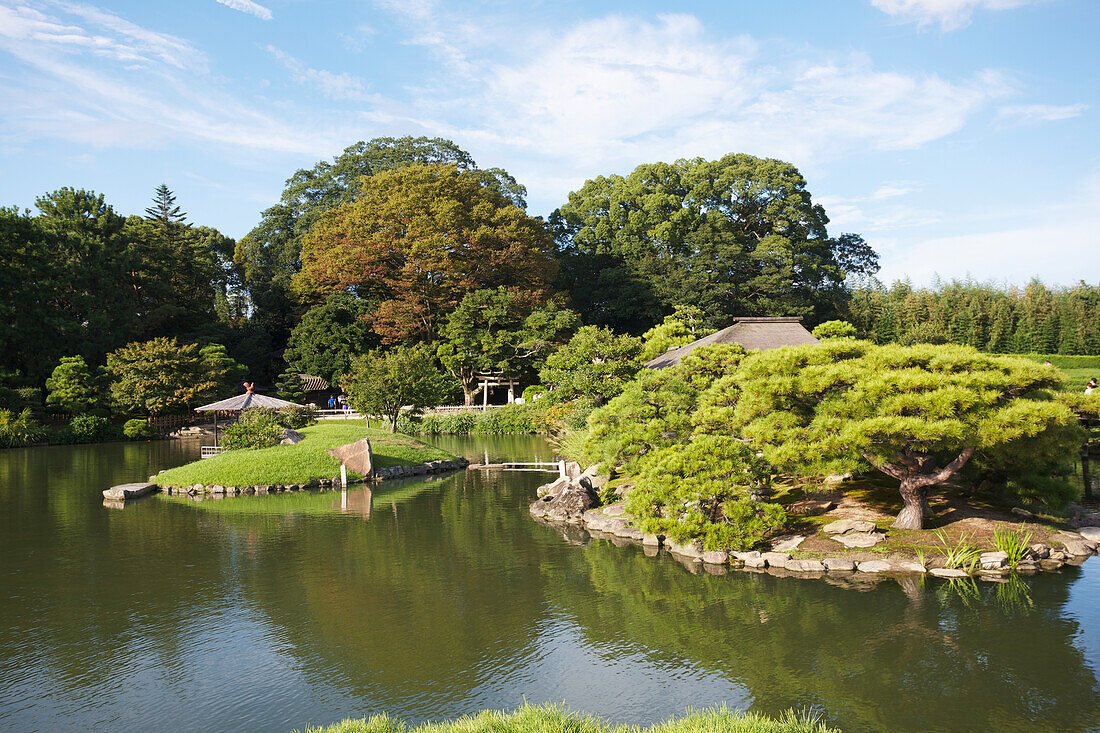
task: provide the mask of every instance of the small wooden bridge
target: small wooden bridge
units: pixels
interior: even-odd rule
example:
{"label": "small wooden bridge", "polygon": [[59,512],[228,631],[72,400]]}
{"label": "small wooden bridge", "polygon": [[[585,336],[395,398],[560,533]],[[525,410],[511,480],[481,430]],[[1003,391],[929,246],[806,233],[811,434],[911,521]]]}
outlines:
{"label": "small wooden bridge", "polygon": [[467,467],[470,470],[534,471],[543,472],[557,472],[562,479],[566,476],[565,461],[552,462],[537,461],[529,462],[509,462],[474,464]]}

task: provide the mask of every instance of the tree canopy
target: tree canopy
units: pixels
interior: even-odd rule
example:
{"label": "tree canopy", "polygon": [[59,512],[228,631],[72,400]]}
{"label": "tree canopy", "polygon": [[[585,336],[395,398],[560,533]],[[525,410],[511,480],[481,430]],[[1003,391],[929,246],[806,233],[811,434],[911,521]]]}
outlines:
{"label": "tree canopy", "polygon": [[802,315],[820,318],[842,307],[846,277],[877,272],[877,255],[856,235],[828,236],[825,209],[813,203],[800,172],[787,162],[731,153],[716,161],[697,159],[640,165],[627,176],[601,176],[589,181],[550,217],[562,255],[561,281],[586,321],[638,334],[657,323],[678,305],[694,305],[705,311],[709,328],[725,327],[731,317],[741,315]]}
{"label": "tree canopy", "polygon": [[325,301],[307,311],[291,333],[284,356],[285,361],[299,372],[323,377],[331,384],[336,384],[340,375],[347,372],[354,357],[361,355],[378,346],[380,339],[371,329],[366,319],[370,309],[368,304],[345,291],[337,291],[329,294]]}
{"label": "tree canopy", "polygon": [[533,365],[545,359],[551,347],[564,341],[564,336],[576,326],[577,314],[559,307],[552,301],[545,307],[532,309],[525,298],[502,286],[495,289],[481,289],[466,294],[441,328],[441,341],[436,351],[444,366],[462,386],[466,405],[470,405],[481,388],[476,385],[479,372],[499,372],[505,376],[516,377],[532,371]]}
{"label": "tree canopy", "polygon": [[244,281],[261,324],[278,342],[288,337],[298,315],[290,283],[300,269],[303,240],[325,213],[354,201],[361,195],[361,178],[412,165],[453,165],[484,186],[522,208],[526,191],[513,177],[499,168],[479,169],[470,154],[451,141],[439,138],[405,136],[398,138],[383,137],[354,143],[331,161],[320,161],[311,168],[297,170],[287,181],[279,202],[263,212],[260,223],[238,242],[234,260],[242,267]]}
{"label": "tree canopy", "polygon": [[377,350],[355,359],[348,375],[343,376],[342,383],[347,392],[350,404],[359,412],[368,415],[381,415],[389,419],[391,432],[395,432],[399,416],[404,407],[409,407],[411,416],[437,405],[447,391],[445,380],[435,365],[435,358],[427,346],[420,345],[413,347],[398,345],[385,352]]}
{"label": "tree canopy", "polygon": [[1073,455],[1080,438],[1076,417],[1068,407],[1051,397],[1061,379],[1056,369],[1023,359],[985,355],[967,346],[879,346],[850,339],[831,339],[818,346],[789,347],[761,353],[743,361],[734,384],[720,380],[700,402],[729,401],[731,388],[736,391],[733,425],[778,467],[790,470],[829,471],[875,469],[899,481],[904,507],[893,526],[903,529],[921,529],[927,508],[927,489],[944,484],[976,456],[992,461],[1005,452],[1019,452],[1035,441],[1045,441],[1050,456],[1059,461]]}
{"label": "tree canopy", "polygon": [[339,290],[352,290],[361,298],[379,304],[371,316],[372,327],[388,342],[432,340],[442,322],[469,291],[506,286],[534,303],[545,302],[555,269],[552,241],[540,222],[456,166],[411,165],[360,179],[360,197],[324,214],[305,238],[297,287],[308,298]]}

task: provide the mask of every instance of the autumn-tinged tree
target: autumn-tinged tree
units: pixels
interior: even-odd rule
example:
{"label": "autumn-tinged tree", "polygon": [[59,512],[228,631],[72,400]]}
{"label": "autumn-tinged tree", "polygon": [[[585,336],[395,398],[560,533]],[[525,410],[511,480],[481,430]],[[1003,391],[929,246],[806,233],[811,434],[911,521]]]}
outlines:
{"label": "autumn-tinged tree", "polygon": [[482,185],[476,177],[451,166],[409,166],[361,179],[360,197],[323,215],[305,239],[302,252],[302,270],[295,283],[302,293],[315,296],[342,289],[353,289],[360,297],[380,303],[372,318],[373,328],[389,343],[433,340],[443,320],[469,291],[505,286],[537,302],[544,301],[554,271],[553,242],[541,224],[498,193]]}
{"label": "autumn-tinged tree", "polygon": [[526,191],[512,176],[499,168],[479,169],[471,155],[452,141],[438,138],[404,136],[399,138],[386,137],[356,142],[330,161],[320,161],[311,168],[297,170],[287,181],[279,202],[263,212],[262,221],[238,243],[234,257],[242,275],[260,326],[271,333],[277,344],[287,338],[298,315],[291,288],[291,280],[299,271],[304,237],[325,213],[356,200],[361,192],[361,177],[412,165],[453,165],[484,186],[523,208]]}

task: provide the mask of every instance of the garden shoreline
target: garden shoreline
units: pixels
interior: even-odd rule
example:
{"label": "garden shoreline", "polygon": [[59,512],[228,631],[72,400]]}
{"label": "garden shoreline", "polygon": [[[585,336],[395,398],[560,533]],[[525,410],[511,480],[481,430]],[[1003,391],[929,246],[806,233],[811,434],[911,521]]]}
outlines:
{"label": "garden shoreline", "polygon": [[640,545],[648,558],[667,553],[691,571],[722,575],[730,571],[764,572],[783,577],[860,580],[873,576],[930,576],[948,579],[975,578],[997,581],[1016,573],[1055,572],[1066,566],[1079,566],[1098,551],[1100,540],[1100,512],[1087,513],[1078,532],[1040,522],[1029,525],[1044,531],[1044,540],[1029,544],[1020,559],[1013,560],[1003,551],[976,552],[970,568],[947,567],[942,557],[917,560],[899,554],[881,555],[864,550],[885,540],[885,533],[872,522],[835,514],[823,529],[845,549],[805,552],[798,549],[808,536],[786,535],[773,539],[770,550],[733,551],[727,550],[705,550],[700,539],[683,545],[663,536],[644,533],[633,525],[622,501],[592,508],[594,496],[607,479],[599,476],[598,465],[582,471],[578,463],[569,463],[566,476],[537,488],[538,499],[529,506],[535,520],[559,529],[568,543],[585,545],[590,538],[608,540],[617,546]]}

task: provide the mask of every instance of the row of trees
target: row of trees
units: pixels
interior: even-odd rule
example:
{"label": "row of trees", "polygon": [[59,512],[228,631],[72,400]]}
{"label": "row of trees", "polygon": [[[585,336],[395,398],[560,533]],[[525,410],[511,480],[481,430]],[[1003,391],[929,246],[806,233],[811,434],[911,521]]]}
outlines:
{"label": "row of trees", "polygon": [[971,346],[994,353],[1034,353],[1079,355],[1100,353],[1100,287],[1082,282],[1070,287],[1050,288],[1034,279],[1023,288],[955,281],[932,288],[916,289],[906,282],[898,282],[889,288],[871,286],[854,289],[846,306],[848,319],[862,336],[878,343],[951,343]]}
{"label": "row of trees", "polygon": [[718,328],[737,315],[803,315],[809,325],[844,317],[876,340],[953,340],[1005,351],[1025,342],[1073,350],[1096,350],[1096,290],[1070,298],[1059,293],[1018,298],[1010,293],[923,294],[870,288],[851,291],[850,283],[874,277],[878,257],[856,234],[829,235],[827,217],[791,164],[742,154],[641,165],[630,174],[589,180],[545,221],[525,213],[524,188],[502,169],[480,169],[468,153],[447,139],[403,137],[356,143],[337,157],[291,175],[278,204],[264,211],[260,223],[237,243],[208,227],[190,225],[171,191],[162,185],[144,216],[122,216],[89,190],[62,189],[38,199],[38,212],[0,211],[0,387],[41,387],[61,357],[81,356],[90,367],[107,366],[107,354],[128,344],[166,337],[202,347],[219,345],[259,383],[288,385],[296,372],[316,374],[336,383],[364,355],[401,346],[424,349],[450,377],[450,388],[469,402],[477,397],[477,373],[490,371],[533,382],[551,352],[584,325],[646,339],[653,354]]}

